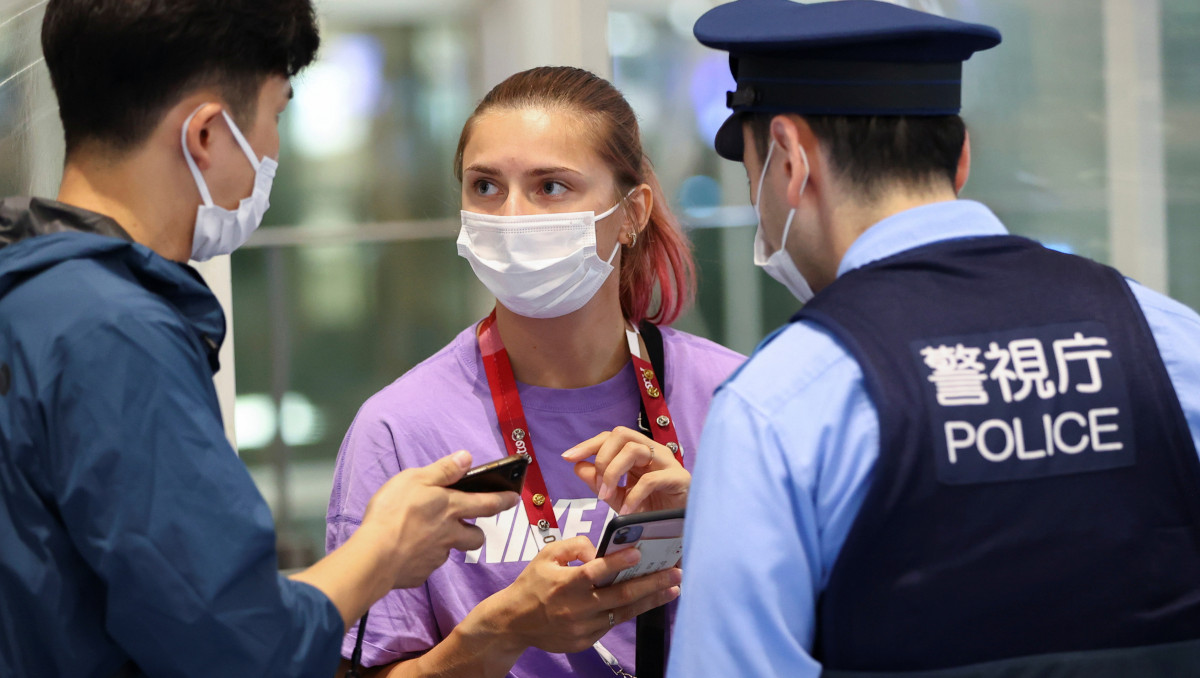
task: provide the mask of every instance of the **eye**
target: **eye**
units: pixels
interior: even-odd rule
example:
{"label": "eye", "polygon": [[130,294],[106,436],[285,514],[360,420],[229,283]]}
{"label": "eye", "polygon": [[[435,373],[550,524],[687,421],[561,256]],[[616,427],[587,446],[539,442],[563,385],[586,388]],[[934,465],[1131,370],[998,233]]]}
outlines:
{"label": "eye", "polygon": [[556,181],[545,181],[542,185],[542,192],[546,195],[552,197],[560,196],[566,192],[567,188],[564,184]]}
{"label": "eye", "polygon": [[497,195],[499,190],[497,186],[489,180],[481,179],[474,182],[474,187],[476,194],[485,197]]}

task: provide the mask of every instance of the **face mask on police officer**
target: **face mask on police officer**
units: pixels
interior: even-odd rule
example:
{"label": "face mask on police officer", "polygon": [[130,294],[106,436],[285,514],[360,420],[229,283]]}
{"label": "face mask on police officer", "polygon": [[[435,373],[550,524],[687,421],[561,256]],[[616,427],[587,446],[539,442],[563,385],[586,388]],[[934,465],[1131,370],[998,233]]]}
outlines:
{"label": "face mask on police officer", "polygon": [[[768,171],[776,144],[772,139],[763,165],[754,205],[757,223],[754,245],[754,263],[774,279],[782,284],[801,302],[806,302],[814,296],[814,292],[786,250],[787,238],[797,210],[793,207],[789,212],[784,225],[779,248],[774,253],[769,253],[769,246],[766,241],[762,218],[761,201]],[[805,167],[806,174],[800,190],[801,197],[807,185],[810,169],[806,153],[802,147],[799,148]]]}

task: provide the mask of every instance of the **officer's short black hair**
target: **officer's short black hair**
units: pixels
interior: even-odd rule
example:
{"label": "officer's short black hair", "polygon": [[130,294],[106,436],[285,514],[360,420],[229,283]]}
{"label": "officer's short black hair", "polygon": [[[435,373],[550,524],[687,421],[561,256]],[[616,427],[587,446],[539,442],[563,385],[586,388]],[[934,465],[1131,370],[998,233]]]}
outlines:
{"label": "officer's short black hair", "polygon": [[269,75],[292,76],[313,61],[319,46],[319,33],[311,0],[49,0],[42,28],[42,46],[59,104],[68,155],[85,142],[97,142],[116,152],[128,151],[145,141],[167,109],[196,87],[214,87],[221,93],[239,125],[252,123],[261,86]]}
{"label": "officer's short black hair", "polygon": [[[900,185],[921,189],[947,182],[953,188],[967,128],[960,116],[824,116],[802,115],[827,153],[834,171],[850,189],[867,201],[877,198],[886,186]],[[770,141],[770,123],[779,114],[769,113],[744,113],[744,119],[748,120],[760,161],[765,159]]]}

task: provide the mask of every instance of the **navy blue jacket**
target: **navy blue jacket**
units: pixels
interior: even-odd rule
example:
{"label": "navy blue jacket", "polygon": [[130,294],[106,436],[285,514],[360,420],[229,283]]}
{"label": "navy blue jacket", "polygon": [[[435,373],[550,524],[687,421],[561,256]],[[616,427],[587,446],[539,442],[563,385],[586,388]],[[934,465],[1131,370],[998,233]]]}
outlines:
{"label": "navy blue jacket", "polygon": [[0,676],[61,676],[106,678],[115,675],[230,676],[330,676],[337,665],[343,626],[338,611],[320,591],[278,575],[271,513],[225,436],[212,378],[226,325],[219,304],[192,268],[167,260],[133,241],[109,218],[52,201],[19,198],[0,201],[0,602]]}

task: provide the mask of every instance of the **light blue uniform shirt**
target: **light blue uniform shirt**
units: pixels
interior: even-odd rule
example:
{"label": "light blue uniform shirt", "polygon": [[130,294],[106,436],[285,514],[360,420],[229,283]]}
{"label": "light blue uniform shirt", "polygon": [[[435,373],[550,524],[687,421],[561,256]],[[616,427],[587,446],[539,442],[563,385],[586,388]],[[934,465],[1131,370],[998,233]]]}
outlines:
{"label": "light blue uniform shirt", "polygon": [[[879,447],[878,417],[856,360],[831,334],[807,320],[785,326],[766,339],[744,367],[717,391],[703,432],[688,505],[683,568],[685,575],[670,657],[669,678],[716,676],[819,676],[821,665],[812,658],[816,603],[870,486]],[[838,275],[909,249],[949,239],[1006,234],[1004,226],[984,205],[962,200],[918,207],[876,223],[852,244],[840,265]],[[1200,316],[1187,307],[1132,281],[1128,282],[1148,322],[1198,448],[1200,444]]]}

